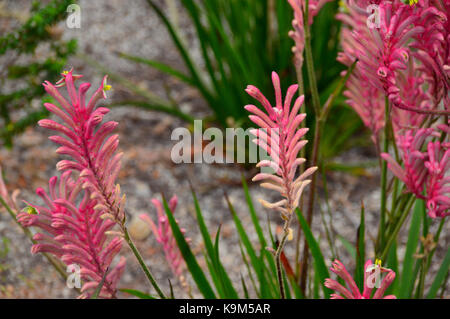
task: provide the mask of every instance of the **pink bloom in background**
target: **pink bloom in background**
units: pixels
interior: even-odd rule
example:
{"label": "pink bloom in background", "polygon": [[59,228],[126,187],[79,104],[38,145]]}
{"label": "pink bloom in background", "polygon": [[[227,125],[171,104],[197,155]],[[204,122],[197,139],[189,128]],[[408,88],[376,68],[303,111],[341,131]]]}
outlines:
{"label": "pink bloom in background", "polygon": [[[140,218],[147,223],[148,223],[158,243],[162,245],[166,258],[174,275],[179,278],[182,284],[186,284],[184,276],[182,275],[185,266],[184,261],[173,234],[162,204],[158,199],[153,199],[152,201],[157,213],[157,224],[154,223],[152,218],[147,214],[141,214]],[[177,205],[178,200],[175,194],[170,200],[168,204],[171,211],[174,213]],[[181,230],[184,235],[185,230],[181,229]],[[189,241],[188,237],[186,240]]]}
{"label": "pink bloom in background", "polygon": [[[450,214],[450,201],[449,197],[450,189],[450,178],[449,174],[450,162],[450,156],[449,143],[441,143],[437,140],[433,142],[433,138],[438,139],[442,136],[438,131],[432,128],[414,130],[408,130],[402,135],[398,134],[397,139],[397,144],[401,152],[402,166],[390,155],[382,152],[381,157],[388,162],[388,167],[396,177],[400,179],[406,186],[409,192],[414,193],[416,197],[423,199],[426,203],[428,215],[433,218],[440,217],[444,217]],[[448,126],[444,125],[440,125],[441,129],[448,130]]]}
{"label": "pink bloom in background", "polygon": [[49,195],[41,187],[35,191],[43,200],[45,206],[29,204],[34,209],[26,209],[17,215],[17,219],[23,226],[39,228],[41,232],[36,233],[33,238],[37,242],[32,247],[32,253],[46,252],[52,254],[67,265],[76,265],[80,267],[81,278],[85,283],[81,289],[83,293],[80,297],[88,297],[97,287],[108,269],[105,281],[99,296],[105,298],[116,297],[116,285],[125,268],[125,258],[121,257],[115,266],[111,267],[112,262],[119,252],[122,245],[122,238],[117,236],[109,236],[105,233],[112,229],[116,223],[108,219],[100,218],[99,211],[94,209],[97,201],[91,198],[91,192],[82,189],[83,179],[73,180],[70,171],[66,171],[61,176],[60,180],[56,177],[52,177],[49,182]]}
{"label": "pink bloom in background", "polygon": [[[327,278],[324,283],[326,287],[335,291],[340,294],[332,294],[331,299],[396,299],[395,295],[390,295],[384,296],[385,292],[395,278],[395,272],[389,269],[373,264],[371,260],[367,261],[364,267],[364,285],[363,292],[361,293],[352,277],[348,272],[343,264],[339,261],[335,259],[330,270],[338,276],[343,279],[347,287],[345,287],[335,280]],[[376,267],[378,267],[379,273],[388,272],[377,288],[376,287],[377,280],[376,275]],[[373,288],[376,288],[375,292],[372,297]]]}
{"label": "pink bloom in background", "polygon": [[[346,12],[338,13],[337,18],[344,23],[341,36],[343,50],[338,57],[339,61],[348,66],[357,58],[357,66],[347,82],[347,90],[344,94],[349,98],[348,102],[361,117],[366,126],[370,128],[375,139],[384,124],[384,99],[386,95],[394,107],[391,112],[394,130],[419,128],[427,116],[423,112],[440,110],[443,106],[448,107],[449,69],[449,30],[448,26],[450,2],[430,1],[421,1],[413,6],[397,1],[346,1]],[[368,18],[376,16],[374,12],[367,12],[366,8],[371,4],[378,4],[379,25],[371,28],[367,25]],[[420,114],[410,110],[423,111]]]}
{"label": "pink bloom in background", "polygon": [[[373,141],[377,144],[379,132],[384,126],[384,103],[383,92],[369,83],[366,72],[360,67],[359,62],[347,81],[347,89],[343,94],[347,98],[347,102],[361,118],[365,125],[371,130]],[[342,22],[341,43],[343,51],[338,53],[337,60],[349,68],[359,56],[360,52],[376,50],[375,44],[367,40],[365,45],[358,39],[370,39],[371,35],[366,23],[368,18],[368,14],[354,5],[350,5],[347,1],[347,13],[340,13],[335,17]],[[345,72],[341,75],[344,76]]]}
{"label": "pink bloom in background", "polygon": [[427,183],[426,182],[427,196],[426,201],[427,211],[430,217],[434,218],[439,217],[444,217],[450,215],[450,177],[449,173],[450,163],[450,149],[442,144],[438,141],[428,143],[427,150],[428,159],[424,164],[428,174]]}
{"label": "pink bloom in background", "polygon": [[[121,225],[124,219],[125,197],[120,197],[120,187],[114,183],[120,168],[121,153],[115,154],[118,144],[118,135],[109,135],[119,123],[111,121],[101,124],[104,115],[108,113],[109,109],[96,106],[97,101],[106,97],[105,92],[111,87],[106,84],[106,76],[87,104],[84,99],[91,83],[82,83],[77,91],[73,81],[82,77],[69,71],[62,74],[63,78],[54,85],[47,81],[43,84],[47,92],[59,103],[59,107],[50,103],[44,104],[47,109],[61,119],[62,123],[47,119],[39,121],[39,126],[62,133],[65,136],[50,136],[50,140],[61,145],[56,152],[71,158],[59,161],[56,168],[63,173],[58,184],[57,177],[50,178],[48,195],[43,189],[38,189],[37,193],[44,201],[46,206],[29,205],[36,208],[37,214],[29,209],[17,216],[22,225],[39,227],[46,233],[39,233],[34,236],[37,243],[32,249],[32,253],[43,252],[52,253],[67,265],[76,264],[80,266],[82,278],[86,283],[82,286],[83,297],[87,297],[93,292],[107,272],[106,279],[100,294],[101,297],[116,297],[116,284],[124,269],[125,261],[122,257],[113,269],[111,263],[121,248],[123,237],[107,233],[117,224]],[[66,86],[70,102],[59,92],[58,88]],[[72,170],[79,173],[72,178]]]}
{"label": "pink bloom in background", "polygon": [[[3,177],[2,171],[2,167],[0,165],[0,195],[11,209],[15,211],[18,211],[17,201],[17,197],[19,193],[19,190],[16,190],[10,195],[6,187]],[[0,205],[0,209],[1,207],[3,210],[3,205]]]}
{"label": "pink bloom in background", "polygon": [[[301,68],[303,61],[304,41],[305,43],[304,24],[303,11],[305,4],[304,0],[288,0],[294,12],[294,19],[292,22],[293,30],[289,32],[289,36],[295,41],[295,45],[293,48],[294,55],[297,63],[297,66]],[[313,19],[318,13],[325,3],[332,1],[330,0],[309,0],[309,22],[310,26],[313,22]]]}
{"label": "pink bloom in background", "polygon": [[260,186],[278,191],[284,199],[274,203],[270,203],[264,200],[259,200],[264,206],[280,211],[283,218],[287,220],[298,205],[304,187],[311,181],[305,179],[316,171],[317,167],[309,168],[295,179],[297,168],[305,162],[305,158],[298,158],[298,154],[308,141],[301,139],[307,132],[309,128],[299,128],[300,124],[307,115],[298,113],[304,100],[304,96],[298,97],[291,109],[291,101],[299,86],[294,84],[288,88],[283,104],[279,76],[273,71],[272,79],[275,90],[276,104],[274,108],[263,94],[256,87],[249,85],[245,91],[261,103],[266,112],[264,112],[254,105],[248,105],[244,108],[253,114],[248,117],[262,129],[254,129],[250,132],[257,137],[253,141],[268,153],[270,160],[263,160],[258,163],[257,167],[271,168],[276,174],[260,173],[254,177],[252,181],[264,181]]}

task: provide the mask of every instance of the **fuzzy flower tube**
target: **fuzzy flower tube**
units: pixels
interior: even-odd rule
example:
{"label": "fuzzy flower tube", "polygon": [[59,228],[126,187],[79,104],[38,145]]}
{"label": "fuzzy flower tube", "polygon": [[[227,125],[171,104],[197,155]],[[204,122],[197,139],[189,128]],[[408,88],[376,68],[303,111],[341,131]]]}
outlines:
{"label": "fuzzy flower tube", "polygon": [[299,153],[308,141],[301,139],[307,132],[309,128],[299,128],[300,123],[305,119],[306,114],[298,114],[305,96],[298,97],[291,108],[291,101],[298,88],[298,85],[291,85],[288,89],[283,103],[279,76],[273,71],[272,80],[275,91],[276,103],[274,108],[264,95],[255,87],[250,84],[245,91],[260,102],[264,108],[265,112],[254,105],[248,105],[244,108],[253,114],[249,116],[250,120],[261,128],[250,131],[256,137],[253,141],[270,155],[270,160],[263,160],[258,163],[257,167],[269,168],[273,170],[273,174],[262,172],[253,177],[253,181],[262,181],[261,187],[277,191],[283,197],[279,202],[271,203],[261,199],[260,201],[264,207],[278,211],[285,222],[282,239],[275,254],[277,262],[280,291],[280,296],[285,297],[281,275],[280,256],[287,237],[293,232],[289,227],[294,211],[298,206],[303,190],[311,181],[306,178],[316,171],[318,167],[310,167],[296,178],[297,168],[305,162],[305,158],[298,158]]}
{"label": "fuzzy flower tube", "polygon": [[[165,215],[162,203],[157,199],[153,199],[152,201],[157,213],[157,225],[148,214],[141,214],[139,217],[149,225],[158,243],[162,245],[166,259],[170,267],[173,274],[179,279],[182,286],[187,288],[187,284],[186,279],[183,275],[183,271],[185,268],[185,264],[182,256],[172,232],[167,216]],[[178,203],[178,199],[175,194],[170,200],[168,204],[171,211],[174,212]],[[182,233],[185,234],[185,229],[181,229]],[[188,237],[186,240],[189,241]]]}
{"label": "fuzzy flower tube", "polygon": [[[324,284],[327,288],[334,290],[340,294],[332,294],[330,299],[396,299],[396,296],[390,295],[384,296],[385,292],[395,279],[395,272],[390,269],[385,268],[378,264],[373,264],[371,260],[367,261],[364,267],[364,285],[363,292],[361,293],[354,280],[340,261],[336,260],[335,259],[330,270],[338,276],[343,279],[347,287],[345,287],[335,280],[327,278]],[[380,278],[376,278],[381,275],[381,273],[387,273],[383,280],[380,283]],[[377,288],[373,294],[373,288]]]}

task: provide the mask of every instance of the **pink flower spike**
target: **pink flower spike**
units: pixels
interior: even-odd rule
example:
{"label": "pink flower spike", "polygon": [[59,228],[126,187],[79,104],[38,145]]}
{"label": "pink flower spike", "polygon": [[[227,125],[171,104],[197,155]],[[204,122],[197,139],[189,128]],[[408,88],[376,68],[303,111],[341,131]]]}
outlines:
{"label": "pink flower spike", "polygon": [[[148,214],[141,214],[139,217],[149,225],[156,238],[157,242],[161,244],[163,248],[167,262],[168,262],[173,273],[180,281],[184,286],[186,283],[184,278],[182,275],[185,267],[184,260],[178,248],[162,204],[157,198],[151,200],[157,212],[157,225]],[[169,201],[168,205],[173,214],[174,213],[178,202],[177,196],[175,194]],[[183,229],[180,230],[184,233]]]}
{"label": "pink flower spike", "polygon": [[120,187],[115,182],[120,164],[120,157],[115,156],[119,141],[116,135],[109,136],[117,125],[117,122],[108,122],[101,124],[104,116],[110,109],[103,107],[96,107],[97,101],[102,98],[106,98],[105,92],[112,87],[106,83],[107,75],[103,79],[101,85],[90,99],[87,106],[85,106],[85,95],[90,87],[90,83],[82,83],[77,91],[74,81],[82,77],[70,71],[62,73],[63,77],[57,84],[66,86],[71,103],[70,105],[62,96],[57,88],[48,82],[43,83],[47,92],[55,98],[60,104],[63,109],[51,104],[44,105],[62,120],[62,124],[46,119],[39,121],[39,126],[63,133],[67,138],[53,136],[49,139],[63,146],[58,149],[58,153],[67,155],[73,159],[60,161],[57,165],[58,170],[65,171],[69,170],[86,171],[81,175],[84,179],[83,185],[87,187],[92,196],[96,198],[99,205],[105,209],[101,214],[107,213],[114,217],[117,223],[122,222],[124,217],[122,209],[125,204],[125,197],[120,196]]}
{"label": "pink flower spike", "polygon": [[81,278],[85,283],[80,298],[88,298],[95,290],[108,269],[108,273],[100,294],[104,298],[115,298],[117,290],[116,285],[125,267],[125,261],[124,257],[113,267],[112,262],[114,257],[118,255],[122,245],[122,237],[107,235],[108,231],[114,227],[115,223],[109,219],[101,219],[96,210],[97,200],[91,197],[90,191],[81,189],[82,179],[72,180],[70,171],[65,171],[59,181],[56,177],[52,177],[49,182],[49,195],[41,187],[35,191],[43,199],[47,207],[42,207],[29,204],[33,209],[28,208],[18,214],[16,219],[25,227],[33,226],[45,232],[34,235],[36,243],[32,247],[32,253],[46,252],[54,255],[67,265],[76,264],[80,269]]}
{"label": "pink flower spike", "polygon": [[306,114],[297,114],[304,99],[303,95],[297,99],[291,109],[291,102],[296,90],[299,89],[297,85],[290,86],[287,93],[283,104],[279,75],[273,72],[272,77],[275,92],[276,102],[274,109],[258,89],[250,86],[251,90],[246,90],[249,94],[261,102],[266,110],[268,115],[251,104],[244,107],[254,115],[249,115],[250,120],[262,128],[250,131],[257,137],[252,141],[267,152],[271,159],[269,160],[262,160],[256,167],[271,168],[275,174],[270,174],[265,172],[257,174],[252,181],[263,181],[261,187],[277,190],[284,199],[275,203],[271,203],[264,201],[260,202],[266,207],[271,208],[281,211],[283,219],[289,218],[294,210],[297,206],[304,187],[310,182],[304,179],[318,168],[313,167],[309,169],[307,174],[301,175],[295,180],[297,168],[306,160],[297,158],[300,151],[308,141],[300,139],[307,133],[307,128],[299,128],[300,124],[305,119]]}

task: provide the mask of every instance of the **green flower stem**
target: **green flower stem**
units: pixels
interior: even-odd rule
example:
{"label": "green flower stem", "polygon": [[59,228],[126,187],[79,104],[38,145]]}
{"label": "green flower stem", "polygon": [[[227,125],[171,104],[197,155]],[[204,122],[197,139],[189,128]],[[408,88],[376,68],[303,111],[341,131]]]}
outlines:
{"label": "green flower stem", "polygon": [[[302,233],[300,224],[298,224],[297,231],[296,241],[295,246],[295,274],[296,278],[299,278],[300,266],[300,251],[301,233]],[[305,92],[304,85],[302,69],[303,63],[300,64],[299,61],[295,61],[296,74],[297,78],[297,82],[299,86],[299,96],[304,95]],[[306,153],[306,149],[307,148],[303,147],[300,152],[300,157],[305,158]],[[306,108],[305,103],[303,103],[300,109],[300,113],[306,113]],[[300,199],[299,207],[303,211],[303,195]],[[300,165],[299,171],[304,173],[305,165],[304,163]],[[306,128],[306,122],[302,120],[301,124],[301,128]]]}
{"label": "green flower stem", "polygon": [[[321,109],[316,77],[315,72],[311,44],[311,32],[309,22],[309,0],[305,0],[304,21],[305,43],[305,59],[309,83],[311,91],[313,109],[314,109],[316,121],[311,162],[311,166],[317,166],[318,160],[319,147],[321,127],[320,128]],[[309,253],[309,248],[305,237],[304,242],[304,246],[302,258],[302,264],[300,278],[300,287],[302,292],[304,293],[306,286],[306,282]],[[308,206],[306,220],[309,226],[312,222],[314,204],[316,180],[316,174],[313,174],[310,187]]]}
{"label": "green flower stem", "polygon": [[[440,222],[439,227],[435,235],[434,240],[435,243],[438,243],[446,218],[444,217],[443,217]],[[426,265],[426,270],[427,272],[431,264],[431,261],[436,250],[436,246],[430,253],[428,256],[427,267]]]}
{"label": "green flower stem", "polygon": [[428,258],[424,257],[421,262],[421,267],[418,285],[417,288],[415,298],[417,299],[421,299],[423,298],[424,286],[426,273],[427,259]]}
{"label": "green flower stem", "polygon": [[[387,162],[383,160],[381,170],[381,197],[380,220],[379,231],[377,245],[378,243],[378,251],[384,249],[385,245],[385,235],[386,217],[387,195]],[[385,98],[385,116],[384,139],[383,152],[388,153],[389,141],[388,137],[389,135],[389,101],[387,95]]]}
{"label": "green flower stem", "polygon": [[275,255],[276,263],[277,277],[280,295],[281,300],[286,298],[285,293],[283,277],[283,272],[281,264],[281,254],[283,250],[286,241],[289,233],[289,226],[292,219],[293,213],[291,213],[289,217],[285,222],[283,229],[283,236],[281,241],[276,250]]}
{"label": "green flower stem", "polygon": [[162,299],[166,299],[167,298],[158,285],[152,274],[150,270],[146,265],[140,253],[135,245],[132,240],[128,232],[128,230],[126,226],[122,226],[122,230],[124,235],[124,238],[128,245],[131,249],[139,263],[147,278],[158,294]]}

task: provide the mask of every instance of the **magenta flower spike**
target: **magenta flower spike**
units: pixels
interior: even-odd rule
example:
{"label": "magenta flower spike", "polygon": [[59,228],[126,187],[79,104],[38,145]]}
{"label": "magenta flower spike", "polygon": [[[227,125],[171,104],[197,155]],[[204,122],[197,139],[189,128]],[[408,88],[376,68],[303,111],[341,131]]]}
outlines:
{"label": "magenta flower spike", "polygon": [[[52,177],[49,182],[49,195],[41,187],[35,191],[43,199],[45,206],[29,205],[25,212],[18,214],[17,220],[26,227],[34,226],[44,231],[35,235],[36,244],[32,248],[32,253],[49,252],[66,264],[80,267],[80,273],[84,283],[81,297],[90,297],[104,277],[105,281],[99,296],[113,299],[116,295],[116,285],[125,267],[125,259],[121,257],[115,267],[111,267],[111,263],[122,247],[122,235],[117,236],[112,229],[118,222],[121,226],[124,221],[124,210],[125,198],[120,196],[120,187],[114,183],[119,171],[121,154],[114,154],[119,144],[117,135],[108,136],[118,124],[114,122],[101,123],[104,115],[110,111],[106,108],[96,106],[98,99],[106,97],[105,92],[110,89],[105,76],[101,85],[86,105],[85,96],[91,84],[83,82],[77,91],[73,80],[80,79],[82,75],[73,75],[71,71],[61,73],[63,78],[54,85],[47,81],[43,84],[46,91],[59,103],[59,107],[50,103],[44,104],[47,109],[61,119],[61,123],[49,119],[39,120],[39,126],[62,133],[65,136],[50,136],[50,140],[61,145],[56,152],[71,158],[59,161],[57,167],[62,173],[59,183],[57,177]],[[62,95],[58,89],[66,85],[69,101]],[[75,179],[70,178],[73,170],[78,172]]]}
{"label": "magenta flower spike", "polygon": [[36,242],[31,249],[33,254],[45,252],[53,255],[68,266],[73,264],[75,271],[78,266],[81,279],[84,283],[81,289],[81,298],[90,297],[105,276],[105,280],[99,296],[103,298],[116,298],[116,286],[125,268],[125,258],[121,257],[114,267],[110,266],[122,247],[122,238],[118,236],[108,236],[107,232],[114,227],[115,221],[100,218],[99,211],[94,209],[97,204],[97,200],[92,198],[90,191],[82,189],[83,179],[73,180],[70,171],[65,171],[58,182],[58,177],[52,177],[49,181],[49,194],[39,187],[36,192],[46,205],[42,206],[26,203],[30,206],[17,215],[17,219],[23,226],[39,228],[41,232],[36,233],[33,238]]}
{"label": "magenta flower spike", "polygon": [[[324,285],[328,288],[337,292],[337,293],[331,295],[331,299],[396,299],[395,295],[390,295],[384,296],[385,291],[392,283],[395,278],[395,272],[390,269],[385,268],[378,264],[373,264],[371,260],[367,261],[364,267],[364,288],[362,294],[359,290],[354,280],[340,261],[336,260],[335,259],[330,270],[338,276],[343,279],[347,287],[345,287],[335,280],[329,278],[325,280]],[[386,275],[377,287],[377,274],[381,276],[381,273],[387,273]],[[373,288],[377,288],[377,289],[372,297]]]}
{"label": "magenta flower spike", "polygon": [[254,177],[252,181],[263,181],[262,187],[278,191],[283,199],[275,203],[270,203],[261,199],[263,206],[280,211],[283,219],[288,220],[299,202],[303,190],[311,181],[305,179],[316,171],[318,167],[310,167],[295,179],[297,168],[305,162],[305,158],[298,158],[298,154],[308,141],[300,139],[308,132],[308,128],[299,128],[300,124],[307,115],[298,113],[304,100],[304,96],[298,97],[291,109],[291,101],[298,88],[298,85],[291,85],[288,90],[283,104],[279,78],[276,72],[272,72],[272,79],[275,90],[276,104],[274,108],[258,89],[250,84],[245,91],[260,102],[267,113],[262,111],[254,105],[246,105],[245,109],[254,114],[249,116],[250,120],[262,128],[252,130],[251,133],[257,137],[252,141],[265,150],[271,158],[270,160],[261,160],[256,167],[269,167],[275,170],[275,174],[259,173]]}
{"label": "magenta flower spike", "polygon": [[[102,215],[107,216],[117,222],[123,223],[124,217],[125,196],[121,197],[120,186],[115,184],[116,179],[120,169],[122,153],[116,153],[119,142],[118,135],[110,135],[119,123],[111,121],[102,124],[103,116],[109,112],[108,108],[95,106],[99,100],[106,97],[106,92],[111,88],[106,82],[108,76],[104,77],[101,85],[94,93],[86,105],[85,95],[90,87],[90,83],[82,83],[77,91],[73,80],[79,79],[81,75],[73,75],[71,70],[62,74],[63,78],[55,86],[47,81],[43,84],[46,91],[59,102],[60,107],[48,103],[44,104],[47,109],[61,119],[61,123],[48,119],[41,120],[37,123],[42,127],[62,133],[65,136],[50,136],[50,140],[62,146],[57,149],[58,154],[70,156],[71,160],[66,159],[58,162],[57,169],[61,171],[73,170],[79,172],[83,182],[83,188],[89,189],[91,196],[97,199],[97,204],[94,209],[100,211]],[[70,101],[66,100],[57,89],[62,86],[66,86]]]}
{"label": "magenta flower spike", "polygon": [[[163,207],[161,201],[157,199],[153,199],[152,201],[157,213],[157,225],[148,214],[141,214],[139,217],[149,225],[156,238],[157,242],[161,244],[167,261],[170,266],[172,272],[176,277],[180,279],[181,283],[185,285],[185,280],[183,276],[183,271],[185,267],[185,263],[172,232],[171,228]],[[175,194],[169,201],[168,205],[172,213],[174,213],[178,202],[178,198]],[[185,229],[180,229],[184,235]],[[190,239],[185,238],[189,243]]]}
{"label": "magenta flower spike", "polygon": [[[394,107],[391,112],[394,132],[404,129],[419,128],[429,113],[440,114],[442,107],[448,109],[450,78],[448,73],[449,53],[448,47],[449,33],[450,2],[420,1],[412,6],[399,0],[391,1],[345,1],[346,11],[338,14],[337,18],[343,22],[343,28],[341,36],[343,50],[338,57],[339,62],[349,66],[358,58],[357,65],[347,83],[348,90],[343,94],[349,98],[349,103],[361,117],[365,125],[370,128],[376,141],[380,130],[384,125],[384,100],[386,95]],[[376,11],[366,12],[369,5],[376,5]]]}

